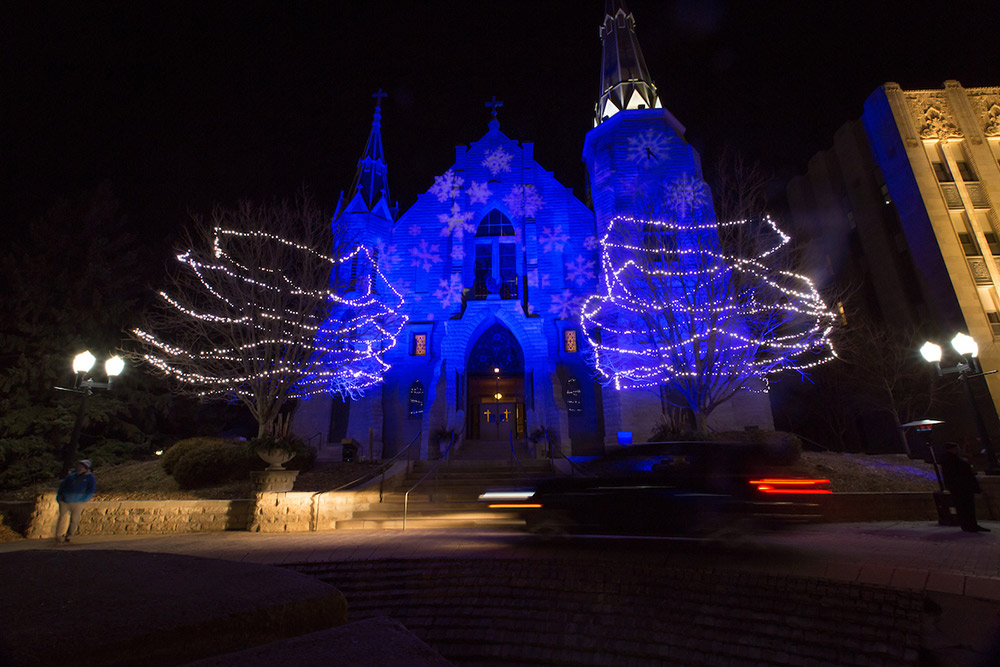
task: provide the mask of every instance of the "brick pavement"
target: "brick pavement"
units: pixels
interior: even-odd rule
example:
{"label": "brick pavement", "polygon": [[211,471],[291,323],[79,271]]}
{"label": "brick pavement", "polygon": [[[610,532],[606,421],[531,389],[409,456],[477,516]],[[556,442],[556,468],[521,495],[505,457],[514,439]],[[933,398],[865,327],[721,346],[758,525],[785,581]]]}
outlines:
{"label": "brick pavement", "polygon": [[705,568],[768,571],[909,589],[940,591],[1000,601],[1000,522],[983,522],[993,533],[970,534],[929,522],[880,522],[870,523],[810,525],[794,532],[758,535],[738,545],[719,545],[688,540],[600,537],[545,541],[521,533],[462,531],[328,531],[308,533],[264,534],[233,532],[164,536],[123,537],[79,536],[72,545],[58,546],[46,539],[0,543],[0,553],[29,549],[115,549],[184,554],[268,564],[407,558],[566,558],[641,559],[649,554],[681,567],[694,559]]}

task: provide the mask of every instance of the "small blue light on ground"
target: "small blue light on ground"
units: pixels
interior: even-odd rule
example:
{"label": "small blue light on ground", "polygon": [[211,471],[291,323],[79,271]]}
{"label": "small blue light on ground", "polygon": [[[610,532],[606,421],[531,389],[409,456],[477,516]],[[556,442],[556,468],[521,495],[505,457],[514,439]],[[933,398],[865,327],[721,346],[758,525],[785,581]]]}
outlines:
{"label": "small blue light on ground", "polygon": [[633,437],[631,431],[618,431],[617,436],[618,444],[624,446],[633,444]]}

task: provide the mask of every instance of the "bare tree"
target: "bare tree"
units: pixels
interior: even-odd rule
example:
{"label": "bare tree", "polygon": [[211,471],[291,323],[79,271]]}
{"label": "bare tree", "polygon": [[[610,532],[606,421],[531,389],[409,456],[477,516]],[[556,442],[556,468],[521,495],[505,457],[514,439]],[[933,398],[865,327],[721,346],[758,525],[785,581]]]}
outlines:
{"label": "bare tree", "polygon": [[382,277],[368,249],[339,232],[331,236],[327,220],[304,194],[294,201],[265,204],[242,202],[234,208],[215,207],[208,221],[196,218],[195,236],[177,256],[178,263],[155,307],[131,334],[141,350],[134,356],[171,378],[178,393],[243,402],[258,423],[259,436],[270,432],[283,406],[291,399],[324,392],[355,398],[366,388],[381,381],[386,366],[381,356],[393,345],[406,317],[397,314],[403,299]]}
{"label": "bare tree", "polygon": [[[717,222],[706,183],[692,176],[683,176],[663,185],[657,196],[644,202],[645,214],[638,218],[620,216],[612,220],[602,242],[602,273],[599,293],[585,303],[581,313],[582,326],[592,351],[592,361],[599,380],[618,389],[660,388],[665,401],[689,410],[694,429],[705,433],[709,414],[742,390],[764,390],[769,375],[791,369],[802,371],[833,356],[829,336],[835,319],[810,281],[788,269],[784,253],[789,241],[769,217],[742,218]],[[741,184],[737,192],[722,196],[726,211],[752,212],[761,205],[763,181],[754,175],[760,170],[738,161],[739,170],[731,178]]]}

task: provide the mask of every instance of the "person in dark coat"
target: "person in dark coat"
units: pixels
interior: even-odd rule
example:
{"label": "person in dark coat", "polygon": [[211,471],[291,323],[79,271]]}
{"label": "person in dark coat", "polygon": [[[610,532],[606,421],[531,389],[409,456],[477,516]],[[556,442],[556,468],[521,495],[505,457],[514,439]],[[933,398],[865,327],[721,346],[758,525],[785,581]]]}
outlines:
{"label": "person in dark coat", "polygon": [[945,485],[952,497],[961,528],[964,532],[989,532],[990,529],[978,525],[975,515],[975,494],[980,492],[980,487],[973,468],[960,454],[959,444],[950,442],[945,445],[946,452],[940,463],[943,480]]}
{"label": "person in dark coat", "polygon": [[[59,508],[59,514],[56,527],[56,542],[68,542],[77,530],[84,505],[92,498],[96,491],[96,479],[91,469],[92,465],[89,459],[78,461],[74,470],[60,483],[57,493],[57,500]],[[68,525],[64,530],[65,518],[69,518]]]}

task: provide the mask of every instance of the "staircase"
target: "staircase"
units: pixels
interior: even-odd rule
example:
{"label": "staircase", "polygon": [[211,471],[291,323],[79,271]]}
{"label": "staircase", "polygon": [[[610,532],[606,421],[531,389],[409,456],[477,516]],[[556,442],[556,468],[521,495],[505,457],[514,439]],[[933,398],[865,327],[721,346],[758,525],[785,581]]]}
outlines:
{"label": "staircase", "polygon": [[917,666],[924,593],[768,573],[679,568],[658,563],[656,558],[586,561],[563,554],[556,559],[460,559],[349,561],[337,563],[303,563],[289,566],[338,587],[347,599],[350,621],[386,616],[396,619],[457,667],[527,665],[577,667],[584,665],[618,665],[658,667],[665,665],[736,665],[777,667],[791,665],[874,665]]}
{"label": "staircase", "polygon": [[[489,510],[477,499],[482,492],[489,489],[531,486],[532,480],[553,475],[549,460],[522,461],[521,468],[509,464],[509,445],[505,445],[508,456],[506,461],[455,458],[441,463],[436,472],[409,494],[406,516],[406,529],[498,528],[524,525],[516,513],[499,510]],[[336,529],[403,529],[404,494],[431,470],[436,461],[418,461],[399,487],[384,493],[382,502],[365,510],[355,511],[351,519],[336,521]]]}

